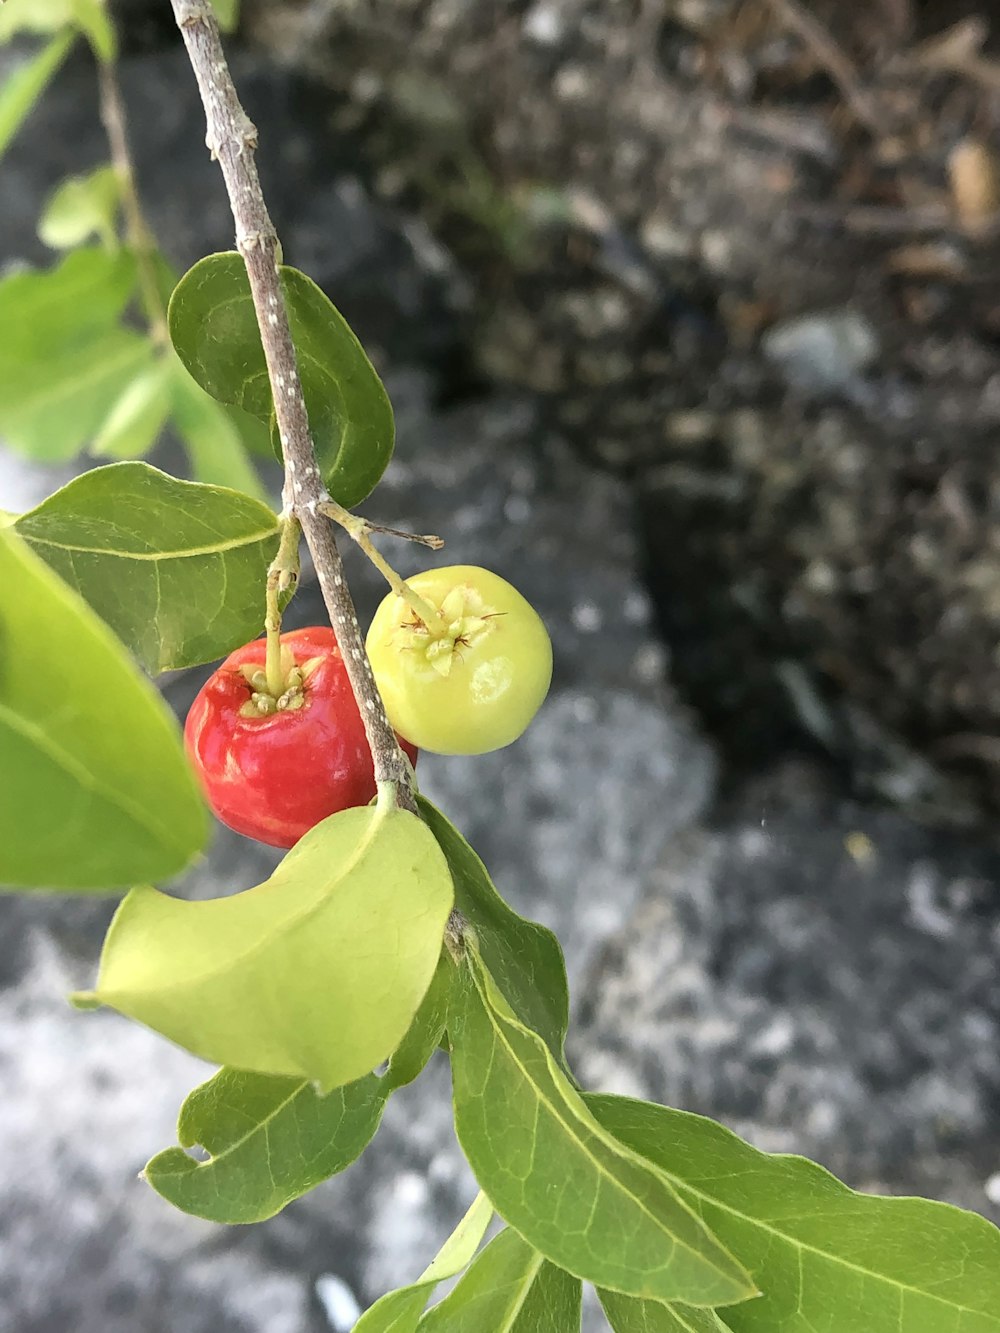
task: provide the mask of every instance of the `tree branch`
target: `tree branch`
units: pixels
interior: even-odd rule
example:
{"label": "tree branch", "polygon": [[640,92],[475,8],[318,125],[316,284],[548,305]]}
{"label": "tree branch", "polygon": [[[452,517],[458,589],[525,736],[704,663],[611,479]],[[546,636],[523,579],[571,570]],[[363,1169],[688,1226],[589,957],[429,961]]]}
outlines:
{"label": "tree branch", "polygon": [[240,103],[222,49],[217,23],[207,0],[170,0],[201,93],[208,129],[206,143],[222,170],[236,227],[236,244],[246,266],[266,361],[285,464],[284,511],[299,519],[364,724],[378,784],[395,783],[397,804],[416,810],[408,764],[399,747],[376,686],[330,522],[321,511],[330,499],[317,466],[278,269],[278,239],[264,201],[254,159],[258,133]]}
{"label": "tree branch", "polygon": [[98,77],[100,114],[108,141],[112,164],[120,186],[127,242],[135,255],[141,299],[152,339],[159,348],[169,346],[169,340],[164,303],[160,293],[155,264],[156,243],[143,213],[137,189],[134,165],[128,141],[124,106],[115,65],[111,59],[98,58]]}

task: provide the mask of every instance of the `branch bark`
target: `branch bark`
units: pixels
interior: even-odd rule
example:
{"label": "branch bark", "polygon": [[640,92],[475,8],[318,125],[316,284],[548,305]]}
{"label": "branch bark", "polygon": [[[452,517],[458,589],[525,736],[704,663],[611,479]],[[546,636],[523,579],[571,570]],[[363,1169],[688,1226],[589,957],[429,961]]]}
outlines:
{"label": "branch bark", "polygon": [[222,170],[236,227],[236,244],[246,266],[268,370],[285,467],[283,504],[286,515],[293,515],[301,525],[365,728],[378,784],[394,783],[398,805],[416,811],[408,762],[399,747],[374,680],[357,617],[330,522],[321,511],[331,501],[317,465],[280,279],[278,238],[265,204],[254,159],[258,133],[241,105],[222,49],[217,22],[207,0],[170,0],[199,88],[207,123],[207,146]]}

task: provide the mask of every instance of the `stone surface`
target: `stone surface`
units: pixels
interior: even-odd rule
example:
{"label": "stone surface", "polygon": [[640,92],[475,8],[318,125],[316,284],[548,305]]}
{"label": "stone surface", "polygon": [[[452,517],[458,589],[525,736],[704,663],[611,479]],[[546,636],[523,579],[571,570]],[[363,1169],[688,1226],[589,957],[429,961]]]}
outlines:
{"label": "stone surface", "polygon": [[709,820],[672,841],[628,927],[612,941],[588,980],[572,1050],[584,1083],[716,1116],[762,1149],[811,1155],[855,1187],[943,1198],[1000,1218],[986,1188],[1000,1167],[1000,988],[997,981],[999,859],[994,851],[921,828],[901,815],[846,801],[809,766],[789,763],[733,795]]}
{"label": "stone surface", "polygon": [[[240,54],[236,73],[264,132],[262,166],[289,256],[322,280],[386,369],[399,424],[399,453],[369,512],[388,522],[442,532],[448,561],[489,561],[535,600],[552,628],[557,664],[553,695],[526,738],[481,762],[423,757],[420,782],[470,836],[511,901],[561,934],[581,1007],[573,1059],[590,1084],[661,1097],[720,1116],[764,1147],[810,1151],[856,1185],[923,1192],[997,1210],[997,860],[993,853],[843,797],[808,765],[748,786],[731,765],[722,770],[727,798],[711,813],[717,762],[697,726],[663,682],[668,665],[745,768],[804,734],[870,773],[870,787],[940,808],[947,803],[923,753],[897,745],[891,733],[923,681],[931,714],[971,672],[982,692],[990,687],[989,567],[969,576],[955,523],[983,550],[979,485],[991,466],[990,407],[950,454],[941,421],[958,422],[993,370],[974,342],[956,359],[924,342],[926,385],[853,375],[847,405],[778,403],[754,331],[744,352],[733,345],[722,280],[783,316],[838,307],[844,268],[870,253],[855,237],[811,241],[762,278],[776,241],[774,181],[761,190],[761,159],[690,85],[691,35],[650,33],[633,83],[618,8],[547,2],[498,25],[498,6],[335,6],[314,1],[283,11],[281,34],[317,51],[347,23],[350,84],[337,104]],[[352,1169],[259,1227],[227,1230],[175,1214],[135,1177],[148,1156],[171,1141],[176,1105],[210,1070],[123,1019],[70,1012],[63,994],[90,981],[111,902],[22,896],[0,899],[0,1199],[0,1323],[23,1333],[345,1333],[352,1309],[420,1271],[474,1193],[452,1136],[443,1059],[393,1102],[375,1147]],[[145,190],[157,225],[178,265],[229,242],[231,226],[181,54],[148,51],[170,28],[149,18],[124,69]],[[43,194],[65,172],[100,160],[88,65],[73,64],[0,170],[5,259],[42,260],[32,229]],[[498,192],[455,124],[455,91],[479,83],[473,123],[490,129],[489,100],[506,77],[509,138],[487,139],[489,153],[530,147],[534,174]],[[222,831],[182,891],[201,897],[252,884],[269,873],[277,854]],[[407,172],[428,158],[381,152],[416,115],[446,183],[460,166],[465,188],[417,216],[376,200],[375,187],[408,207]],[[0,507],[20,507],[55,479],[0,464]],[[637,509],[625,483],[588,469],[562,437],[639,477]],[[655,634],[637,566],[637,517],[671,661]],[[923,669],[944,597],[953,608],[937,675]],[[349,567],[365,615],[382,590],[355,552]],[[193,671],[164,682],[169,700],[182,712],[202,677]],[[322,610],[308,576],[289,623],[315,622]],[[468,64],[447,74],[449,42],[472,24]],[[560,177],[566,128],[583,124],[572,179]],[[859,707],[845,713],[817,683],[816,662]],[[364,25],[410,14],[377,53]],[[475,364],[518,387],[475,397]],[[877,290],[857,305],[883,338],[886,316]],[[405,571],[423,562],[423,552],[389,541],[384,549]],[[956,409],[941,388],[956,366],[969,372]],[[527,215],[540,250],[513,266]],[[383,82],[404,59],[435,79]],[[911,603],[914,559],[934,586]],[[913,412],[926,416],[926,437],[909,446]],[[904,538],[887,520],[904,496]],[[677,152],[663,153],[664,125],[678,130]],[[878,674],[875,656],[892,648],[893,672]],[[511,58],[484,65],[498,36]],[[597,133],[625,126],[612,152]],[[893,606],[898,636],[879,637]],[[737,199],[743,232],[726,232]],[[857,567],[881,576],[866,593]],[[963,465],[958,492],[940,483]],[[821,645],[801,648],[819,621]]]}
{"label": "stone surface", "polygon": [[[897,26],[865,4],[816,3],[814,20],[835,45],[804,42],[783,10],[718,0],[640,6],[552,0],[513,9],[502,0],[376,0],[361,6],[337,0],[247,0],[248,28],[264,46],[325,79],[342,100],[335,125],[364,143],[371,179],[385,197],[419,203],[422,217],[473,277],[472,360],[490,377],[537,390],[578,449],[628,473],[638,484],[651,590],[677,661],[676,681],[733,757],[775,752],[784,738],[809,736],[799,691],[786,688],[786,664],[833,718],[824,743],[851,767],[892,767],[901,741],[940,774],[914,806],[962,822],[1000,807],[1000,695],[996,433],[1000,412],[996,227],[963,228],[960,201],[945,188],[956,139],[973,123],[988,145],[975,160],[992,172],[998,108],[983,88],[925,61],[914,45],[954,21],[947,5],[893,6]],[[858,100],[843,96],[821,55],[839,44],[857,64]],[[796,358],[769,358],[790,328],[798,330]]]}

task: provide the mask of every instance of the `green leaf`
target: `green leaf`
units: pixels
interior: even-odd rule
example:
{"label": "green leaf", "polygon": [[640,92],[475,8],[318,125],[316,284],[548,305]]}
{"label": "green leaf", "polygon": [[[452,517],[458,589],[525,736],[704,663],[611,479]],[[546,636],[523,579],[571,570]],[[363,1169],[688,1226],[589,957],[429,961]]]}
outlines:
{"label": "green leaf", "polygon": [[114,405],[89,446],[89,452],[92,456],[125,459],[134,459],[146,454],[156,443],[165,424],[170,408],[169,385],[171,373],[170,364],[161,359],[143,368],[126,387]]}
{"label": "green leaf", "polygon": [[35,361],[46,361],[85,347],[96,337],[117,325],[136,288],[136,260],[126,251],[112,253],[101,248],[90,247],[76,250],[48,269],[19,271],[0,281],[0,327],[17,329],[18,337],[0,341],[0,365],[20,366]]}
{"label": "green leaf", "polygon": [[0,353],[0,432],[9,446],[32,458],[52,462],[70,459],[88,444],[131,381],[153,363],[152,347],[146,337],[125,329],[109,329],[88,345],[48,361],[23,362],[20,366]]}
{"label": "green leaf", "polygon": [[[235,419],[236,409],[224,407],[211,397],[194,381],[180,362],[175,359],[170,387],[173,422],[189,452],[194,478],[200,482],[231,487],[264,501],[266,494],[256,468],[247,456],[243,438]],[[239,413],[246,423],[254,421],[245,414]]]}
{"label": "green leaf", "polygon": [[82,474],[16,521],[16,531],[104,618],[152,673],[214,660],[253,638],[261,626],[267,568],[278,547],[278,520],[271,510],[249,497],[229,490],[176,480],[143,462],[111,464]]}
{"label": "green leaf", "polygon": [[274,466],[278,461],[271,445],[270,432],[267,424],[234,406],[218,404],[213,399],[209,398],[224,414],[235,428],[239,439],[243,446],[251,455],[266,460]]}
{"label": "green leaf", "polygon": [[86,35],[97,55],[104,60],[113,60],[116,50],[116,41],[113,27],[105,9],[105,0],[8,0],[0,6],[0,45],[17,34],[27,32],[42,35],[55,33],[73,25]]}
{"label": "green leaf", "polygon": [[659,1172],[618,1142],[598,1124],[542,1039],[517,1019],[477,954],[471,950],[450,1022],[456,1134],[480,1185],[498,1212],[549,1260],[580,1278],[633,1295],[706,1307],[743,1300],[755,1293],[750,1278]]}
{"label": "green leaf", "polygon": [[494,887],[487,870],[475,851],[445,816],[423,797],[417,797],[421,815],[434,834],[447,859],[455,885],[456,907],[474,928],[479,952],[508,1002],[525,1025],[543,1037],[555,1057],[561,1060],[568,1021],[568,991],[562,950],[553,932],[521,917],[509,907]]}
{"label": "green leaf", "polygon": [[0,283],[0,328],[16,329],[18,336],[0,342],[0,434],[9,445],[33,457],[52,461],[71,457],[90,441],[122,393],[140,370],[154,364],[153,348],[147,337],[118,326],[120,317],[135,288],[135,263],[130,255],[85,248],[70,254],[55,269],[18,273]]}
{"label": "green leaf", "polygon": [[[274,1216],[290,1202],[354,1162],[371,1140],[379,1126],[387,1095],[381,1079],[371,1074],[320,1097],[307,1080],[224,1069],[187,1096],[178,1120],[178,1146],[155,1155],[143,1173],[154,1190],[177,1208],[205,1219],[230,1224],[258,1222]],[[204,1161],[197,1161],[184,1150],[200,1145],[211,1155]]]}
{"label": "green leaf", "polygon": [[869,1333],[991,1333],[1000,1331],[1000,1232],[980,1216],[927,1200],[870,1196],[852,1192],[817,1164],[798,1157],[769,1155],[750,1147],[721,1125],[696,1115],[613,1096],[590,1096],[587,1104],[606,1129],[669,1176],[678,1191],[750,1270],[764,1298],[725,1310],[725,1322],[736,1333],[814,1333],[818,1329],[855,1329]]}
{"label": "green leaf", "polygon": [[[360,503],[377,484],[393,452],[394,432],[392,409],[384,389],[355,335],[323,292],[303,273],[283,265],[280,274],[320,471],[332,496],[348,508]],[[240,408],[264,421],[272,420],[273,406],[262,347],[245,267],[238,253],[224,253],[206,257],[187,272],[174,291],[169,308],[170,335],[181,360],[199,384],[219,402]]]}
{"label": "green leaf", "polygon": [[0,157],[4,153],[66,57],[74,39],[73,33],[63,33],[52,38],[35,56],[18,67],[0,83]]}
{"label": "green leaf", "polygon": [[455,978],[455,968],[447,951],[443,950],[430,986],[404,1039],[393,1055],[383,1081],[387,1091],[396,1090],[414,1081],[423,1070],[440,1044],[443,1037]]}
{"label": "green leaf", "polygon": [[73,22],[86,37],[99,60],[110,62],[115,59],[117,52],[117,38],[115,30],[107,11],[106,0],[70,0],[70,4]]}
{"label": "green leaf", "polygon": [[[368,1074],[321,1097],[308,1080],[226,1069],[188,1095],[178,1120],[178,1146],[154,1156],[143,1174],[154,1189],[180,1210],[214,1221],[230,1224],[263,1221],[354,1161],[374,1136],[390,1093],[419,1076],[441,1038],[454,966],[443,951],[435,975],[408,1031],[382,1076]],[[200,1162],[183,1150],[201,1146],[211,1155]]]}
{"label": "green leaf", "polygon": [[257,1072],[303,1076],[327,1091],[360,1078],[396,1051],[425,995],[436,970],[453,894],[448,868],[432,836],[416,816],[385,804],[340,811],[317,825],[294,847],[268,881],[234,896],[206,901],[179,901],[151,889],[135,889],[120,906],[105,941],[95,998],[150,1027],[211,1062]]}
{"label": "green leaf", "polygon": [[231,32],[235,30],[239,20],[240,0],[211,0],[222,32]]}
{"label": "green leaf", "polygon": [[204,845],[208,828],[207,816],[184,756],[175,721],[151,684],[142,676],[107,627],[29,549],[10,527],[0,530],[0,798],[0,883],[29,887],[106,890],[125,886],[140,878],[166,877],[182,870]]}
{"label": "green leaf", "polygon": [[71,249],[96,235],[106,246],[113,247],[116,242],[116,225],[121,195],[119,180],[113,167],[106,164],[86,174],[68,177],[50,196],[38,224],[38,233],[41,240],[54,249]]}
{"label": "green leaf", "polygon": [[480,1244],[493,1215],[493,1208],[484,1194],[480,1193],[447,1241],[416,1283],[389,1293],[378,1300],[356,1323],[353,1333],[415,1333],[427,1302],[435,1286],[454,1277],[468,1266]]}
{"label": "green leaf", "polygon": [[599,1289],[598,1294],[603,1309],[614,1333],[730,1333],[729,1328],[714,1310],[697,1308],[674,1303],[666,1304],[625,1296],[620,1293]]}
{"label": "green leaf", "polygon": [[0,42],[6,42],[19,33],[29,32],[41,35],[54,33],[73,22],[73,0],[7,0],[0,8]]}
{"label": "green leaf", "polygon": [[505,1228],[478,1256],[453,1290],[423,1316],[418,1326],[420,1333],[518,1333],[580,1333],[582,1285],[579,1280],[549,1263],[516,1232]]}

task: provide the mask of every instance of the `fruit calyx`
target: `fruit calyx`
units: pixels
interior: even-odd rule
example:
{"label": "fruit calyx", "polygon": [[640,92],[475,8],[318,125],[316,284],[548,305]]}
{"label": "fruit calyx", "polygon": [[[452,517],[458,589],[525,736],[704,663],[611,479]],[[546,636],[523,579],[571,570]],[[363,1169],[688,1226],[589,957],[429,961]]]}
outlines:
{"label": "fruit calyx", "polygon": [[312,657],[300,665],[296,663],[294,655],[286,645],[281,646],[280,687],[276,692],[269,687],[265,667],[261,664],[245,664],[237,669],[251,691],[249,699],[239,708],[240,715],[245,718],[263,718],[279,712],[296,711],[305,705],[308,680],[323,660],[322,656]]}
{"label": "fruit calyx", "polygon": [[495,629],[495,618],[502,613],[487,604],[480,593],[470,585],[457,585],[451,589],[436,608],[443,623],[443,630],[430,629],[423,621],[416,617],[403,623],[400,628],[404,640],[402,647],[420,654],[439,675],[447,678],[462,647],[470,647],[478,643]]}

